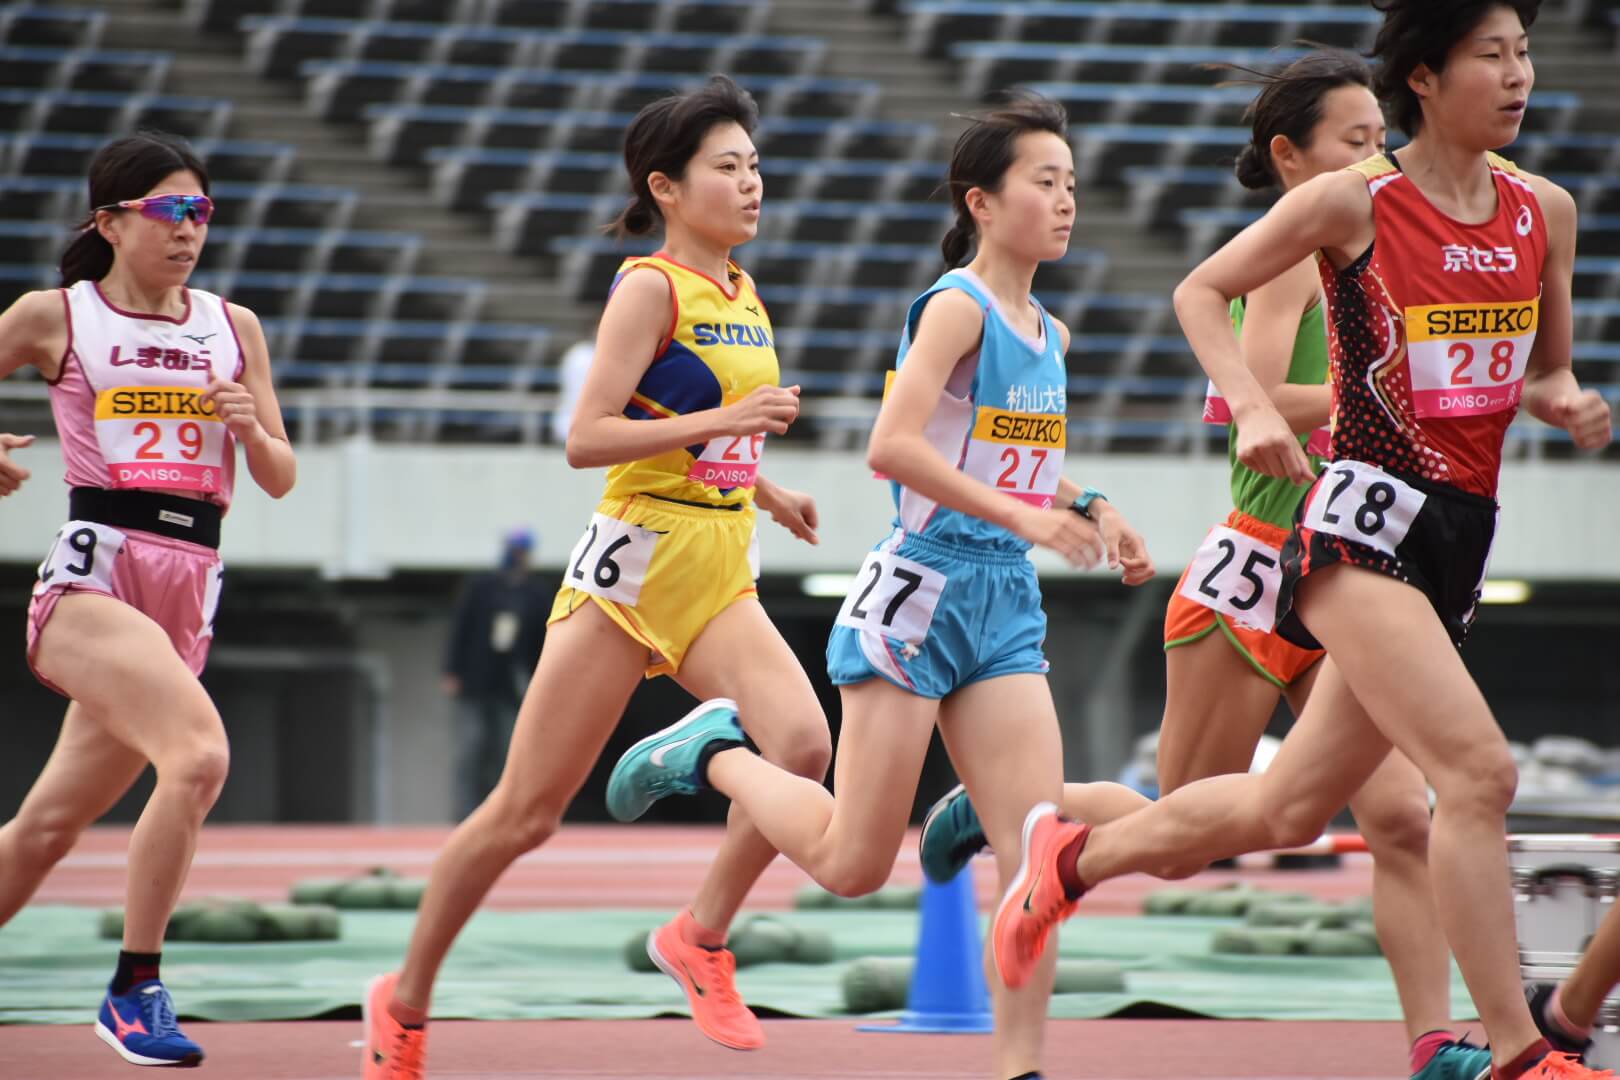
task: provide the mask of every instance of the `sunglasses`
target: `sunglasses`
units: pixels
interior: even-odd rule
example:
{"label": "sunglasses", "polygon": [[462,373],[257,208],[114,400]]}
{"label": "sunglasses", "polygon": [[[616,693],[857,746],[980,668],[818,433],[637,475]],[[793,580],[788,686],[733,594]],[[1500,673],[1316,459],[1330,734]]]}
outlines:
{"label": "sunglasses", "polygon": [[212,216],[214,205],[208,195],[170,194],[123,201],[94,208],[98,211],[113,211],[125,209],[136,209],[144,217],[161,223],[178,224],[190,217],[197,225],[207,224]]}

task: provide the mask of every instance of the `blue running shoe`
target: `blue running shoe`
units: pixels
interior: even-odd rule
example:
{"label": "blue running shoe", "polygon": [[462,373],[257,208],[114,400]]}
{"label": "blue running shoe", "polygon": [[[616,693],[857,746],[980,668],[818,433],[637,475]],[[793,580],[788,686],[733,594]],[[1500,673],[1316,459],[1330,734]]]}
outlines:
{"label": "blue running shoe", "polygon": [[1443,1044],[1423,1069],[1413,1075],[1411,1080],[1490,1080],[1492,1073],[1492,1057],[1489,1049],[1476,1046],[1462,1039]]}
{"label": "blue running shoe", "polygon": [[144,1066],[191,1067],[199,1065],[204,1057],[202,1048],[179,1031],[170,994],[159,980],[148,980],[134,985],[125,994],[103,998],[96,1025],[96,1034],[129,1063]]}
{"label": "blue running shoe", "polygon": [[705,787],[699,765],[706,760],[706,751],[717,743],[746,746],[746,736],[738,721],[737,706],[731,699],[717,698],[702,703],[676,723],[637,742],[619,758],[609,778],[606,795],[607,808],[614,818],[625,823],[638,819],[655,801],[672,794],[693,794]]}
{"label": "blue running shoe", "polygon": [[972,858],[988,845],[980,822],[963,785],[959,784],[934,804],[926,814],[919,840],[919,857],[927,879],[937,884],[944,884],[953,880]]}

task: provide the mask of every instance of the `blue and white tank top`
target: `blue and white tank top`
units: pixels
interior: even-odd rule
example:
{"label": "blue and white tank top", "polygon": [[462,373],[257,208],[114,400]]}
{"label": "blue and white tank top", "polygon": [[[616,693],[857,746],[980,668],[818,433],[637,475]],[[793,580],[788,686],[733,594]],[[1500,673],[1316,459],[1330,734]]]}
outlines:
{"label": "blue and white tank top", "polygon": [[[957,288],[975,299],[985,314],[982,339],[966,396],[958,396],[948,383],[926,427],[925,438],[957,469],[1015,498],[1043,509],[1054,505],[1066,449],[1066,370],[1059,331],[1051,316],[1036,302],[1042,328],[1040,340],[1032,340],[1009,323],[986,285],[972,271],[957,269],[947,272],[911,304],[897,356],[896,371],[903,364],[927,302],[938,292]],[[1005,528],[948,508],[891,480],[897,511],[896,528],[947,543],[1024,552],[1033,546]]]}

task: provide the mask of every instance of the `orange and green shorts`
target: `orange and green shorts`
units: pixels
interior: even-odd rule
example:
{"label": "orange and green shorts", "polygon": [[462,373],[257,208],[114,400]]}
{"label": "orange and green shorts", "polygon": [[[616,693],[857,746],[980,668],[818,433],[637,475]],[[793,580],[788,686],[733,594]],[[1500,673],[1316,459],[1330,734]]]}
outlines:
{"label": "orange and green shorts", "polygon": [[734,603],[757,595],[758,555],[754,507],[749,503],[736,508],[702,506],[639,494],[602,500],[569,556],[547,624],[560,622],[586,603],[594,602],[627,634],[647,647],[651,655],[646,677],[676,673],[694,641],[717,615]]}
{"label": "orange and green shorts", "polygon": [[[1227,615],[1186,596],[1183,591],[1193,567],[1189,566],[1171,596],[1165,617],[1164,646],[1167,650],[1201,640],[1218,630],[1261,676],[1280,688],[1289,686],[1324,655],[1323,651],[1300,648],[1277,634],[1238,624]],[[1234,510],[1225,526],[1258,541],[1280,553],[1289,531]]]}

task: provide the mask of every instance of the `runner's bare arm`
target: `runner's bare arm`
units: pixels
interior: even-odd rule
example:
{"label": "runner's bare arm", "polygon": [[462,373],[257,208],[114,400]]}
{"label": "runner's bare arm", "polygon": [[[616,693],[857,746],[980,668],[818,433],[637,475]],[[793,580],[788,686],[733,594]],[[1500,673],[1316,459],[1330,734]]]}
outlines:
{"label": "runner's bare arm", "polygon": [[1302,316],[1314,305],[1321,302],[1321,285],[1314,257],[1300,263],[1278,277],[1247,294],[1240,342],[1244,362],[1295,434],[1307,434],[1328,424],[1331,405],[1331,388],[1326,384],[1311,386],[1290,384],[1287,379]]}
{"label": "runner's bare arm", "polygon": [[1300,482],[1312,480],[1308,462],[1287,424],[1276,412],[1262,386],[1244,364],[1243,353],[1229,320],[1229,300],[1252,292],[1322,249],[1337,267],[1345,265],[1369,245],[1373,236],[1370,197],[1362,177],[1349,171],[1322,175],[1285,194],[1267,214],[1195,268],[1173,293],[1177,316],[1200,364],[1229,403],[1239,430],[1239,458],[1254,469]]}
{"label": "runner's bare arm", "polygon": [[1544,266],[1538,330],[1529,362],[1523,404],[1526,411],[1544,422],[1568,430],[1578,447],[1595,450],[1608,444],[1612,436],[1611,407],[1596,390],[1581,388],[1572,370],[1573,317],[1571,300],[1578,214],[1573,198],[1562,188],[1541,176],[1529,177],[1547,222],[1548,250]]}
{"label": "runner's bare arm", "polygon": [[59,377],[60,365],[69,344],[66,308],[61,290],[41,290],[22,294],[0,317],[0,379],[26,366],[35,366],[48,380]]}
{"label": "runner's bare arm", "polygon": [[211,380],[208,395],[222,412],[225,422],[243,448],[250,474],[259,487],[274,498],[282,498],[296,483],[297,465],[272,382],[268,347],[260,320],[251,310],[236,304],[228,304],[228,313],[241,343],[244,360],[240,381]]}

